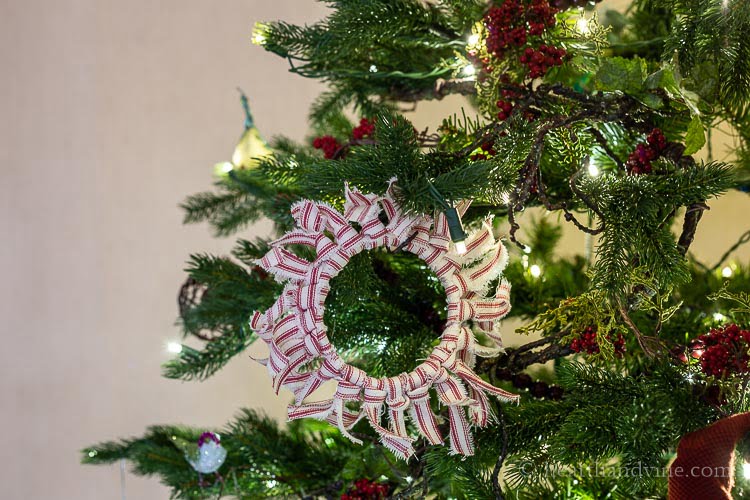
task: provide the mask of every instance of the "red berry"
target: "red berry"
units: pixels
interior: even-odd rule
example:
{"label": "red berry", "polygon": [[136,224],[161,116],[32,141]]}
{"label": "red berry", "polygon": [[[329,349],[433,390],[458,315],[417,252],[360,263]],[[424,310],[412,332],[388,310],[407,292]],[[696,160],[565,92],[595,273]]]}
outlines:
{"label": "red berry", "polygon": [[335,138],[329,135],[328,135],[317,138],[314,139],[312,144],[315,149],[319,149],[323,150],[325,159],[329,159],[334,158],[336,154],[339,150],[341,146]]}
{"label": "red berry", "polygon": [[375,127],[374,123],[366,118],[361,118],[359,126],[352,129],[352,137],[357,140],[360,140],[366,137],[370,136],[374,133]]}
{"label": "red berry", "polygon": [[387,484],[380,484],[367,479],[360,479],[354,482],[354,487],[349,490],[348,492],[341,495],[341,500],[380,500],[387,497],[389,488]]}
{"label": "red berry", "polygon": [[[578,353],[585,352],[588,354],[596,354],[600,352],[600,349],[597,338],[597,331],[596,327],[588,327],[580,334],[578,338],[572,340],[570,346],[573,351]],[[606,338],[611,341],[613,345],[615,355],[620,357],[626,352],[625,341],[622,335],[619,333],[617,338],[613,340],[610,334]]]}
{"label": "red berry", "polygon": [[638,144],[635,149],[629,156],[626,165],[628,173],[635,175],[648,173],[652,173],[652,161],[660,157],[667,145],[667,141],[661,130],[657,129],[653,129],[647,137],[646,142]]}
{"label": "red berry", "polygon": [[721,377],[729,375],[750,372],[750,331],[742,330],[735,323],[719,328],[713,329],[707,334],[699,336],[697,340],[692,342],[690,346],[694,357],[698,356],[702,371],[707,375]]}

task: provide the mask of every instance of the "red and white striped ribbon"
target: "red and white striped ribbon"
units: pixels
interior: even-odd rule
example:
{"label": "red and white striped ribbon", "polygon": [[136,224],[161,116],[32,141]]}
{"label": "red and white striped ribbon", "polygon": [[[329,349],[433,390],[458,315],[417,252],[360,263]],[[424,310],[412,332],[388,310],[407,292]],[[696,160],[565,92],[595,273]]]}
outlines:
{"label": "red and white striped ribbon", "polygon": [[[517,401],[518,397],[486,382],[473,372],[476,355],[495,356],[501,344],[498,328],[499,321],[510,309],[509,297],[510,285],[499,277],[508,260],[504,245],[494,239],[489,219],[467,237],[467,253],[461,256],[452,252],[446,217],[441,212],[434,216],[406,214],[396,201],[396,183],[392,178],[385,195],[365,194],[347,185],[343,215],[326,203],[303,200],[293,205],[291,211],[297,227],[274,242],[270,251],[256,263],[286,285],[280,297],[267,311],[254,313],[249,326],[271,347],[269,357],[258,361],[266,366],[276,391],[283,386],[295,392],[295,403],[288,408],[289,419],[316,417],[338,426],[343,434],[355,442],[361,442],[348,432],[362,418],[366,418],[385,446],[400,458],[406,459],[414,453],[413,438],[408,433],[406,415],[414,423],[418,432],[434,445],[444,442],[430,404],[430,390],[435,389],[440,403],[448,407],[451,453],[470,455],[475,451],[469,425],[486,426],[492,419],[487,393],[505,401]],[[373,378],[363,371],[344,362],[330,342],[323,319],[324,303],[329,291],[329,282],[357,253],[379,247],[395,248],[399,246],[421,258],[442,282],[447,298],[447,323],[439,343],[425,360],[411,372],[388,378]],[[333,399],[311,403],[303,402],[328,380],[336,380],[337,389]],[[316,257],[311,263],[284,249],[286,245],[304,245],[315,249]],[[497,344],[494,348],[477,344],[470,325],[484,332]],[[461,201],[456,207],[459,214],[464,214],[470,203]],[[354,411],[346,405],[360,402],[360,411]],[[385,409],[389,423],[387,428],[381,423]],[[489,284],[499,282],[495,291],[488,290]]]}

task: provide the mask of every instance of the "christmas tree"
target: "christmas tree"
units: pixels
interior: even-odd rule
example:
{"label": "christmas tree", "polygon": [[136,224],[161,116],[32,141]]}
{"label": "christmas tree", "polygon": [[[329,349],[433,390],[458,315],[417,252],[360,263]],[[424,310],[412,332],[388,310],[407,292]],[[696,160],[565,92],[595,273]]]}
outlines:
{"label": "christmas tree", "polygon": [[[264,142],[244,94],[245,131],[230,162],[216,164],[216,188],[186,198],[186,223],[208,222],[219,236],[233,235],[261,217],[274,221],[277,239],[239,239],[231,258],[193,254],[180,293],[180,323],[185,336],[200,340],[202,347],[176,346],[176,357],[163,367],[166,378],[205,380],[256,342],[268,343],[267,380],[289,404],[289,424],[274,422],[256,410],[244,409],[221,430],[154,425],[141,436],[84,448],[83,463],[102,464],[128,459],[137,474],[158,476],[178,498],[357,498],[724,498],[750,496],[747,434],[750,430],[750,270],[731,259],[734,251],[750,239],[748,232],[712,263],[701,263],[689,253],[702,217],[713,199],[733,190],[748,191],[750,170],[750,3],[745,0],[637,0],[623,13],[578,0],[329,0],[329,17],[308,27],[273,21],[255,26],[255,44],[288,60],[292,72],[328,85],[310,111],[311,139],[301,145],[280,136]],[[403,115],[412,106],[458,93],[472,104],[425,130],[417,130]],[[581,255],[565,256],[556,253],[564,226],[586,235]],[[718,132],[732,135],[732,150],[715,160],[710,140]],[[502,343],[516,324],[522,341]]]}

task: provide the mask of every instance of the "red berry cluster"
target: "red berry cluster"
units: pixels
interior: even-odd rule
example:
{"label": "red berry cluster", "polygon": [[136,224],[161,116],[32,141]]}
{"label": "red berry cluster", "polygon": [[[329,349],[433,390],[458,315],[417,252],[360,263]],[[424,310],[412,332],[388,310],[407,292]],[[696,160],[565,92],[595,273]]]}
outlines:
{"label": "red berry cluster", "polygon": [[484,24],[487,30],[488,34],[486,41],[486,45],[488,52],[500,58],[505,50],[510,46],[520,46],[526,44],[525,15],[525,10],[523,5],[516,0],[509,0],[504,2],[499,6],[494,6],[490,8],[484,17]]}
{"label": "red berry cluster", "polygon": [[479,146],[478,150],[473,154],[470,157],[471,160],[481,160],[490,158],[496,155],[496,150],[494,149],[494,145],[492,141],[487,141]]}
{"label": "red berry cluster", "polygon": [[522,0],[505,0],[501,5],[490,8],[484,18],[484,23],[488,32],[486,45],[489,52],[497,57],[502,57],[505,50],[514,46],[519,47],[527,43],[527,36],[540,36],[545,29],[555,25],[555,14],[559,11],[551,6],[547,0],[531,0],[530,4]]}
{"label": "red berry cluster", "polygon": [[655,128],[649,134],[645,143],[638,144],[633,152],[629,156],[625,166],[627,170],[631,175],[646,174],[652,172],[652,161],[661,156],[667,146],[667,141],[661,129]]}
{"label": "red berry cluster", "polygon": [[741,329],[735,324],[730,324],[723,327],[713,329],[707,334],[702,335],[691,344],[691,348],[698,352],[702,351],[699,360],[702,371],[707,375],[721,377],[731,374],[736,374],[750,372],[750,331]]}
{"label": "red berry cluster", "polygon": [[557,48],[542,44],[537,51],[532,48],[526,48],[523,54],[519,59],[522,64],[526,65],[529,71],[529,77],[534,78],[538,78],[544,75],[552,67],[562,65],[564,56],[566,55],[566,51],[561,48]]}
{"label": "red berry cluster", "polygon": [[386,498],[389,490],[388,484],[381,484],[371,480],[365,479],[360,479],[354,482],[354,487],[349,490],[348,492],[341,495],[341,500],[380,500]]}
{"label": "red berry cluster", "polygon": [[[578,338],[572,340],[570,347],[575,353],[585,352],[589,354],[596,354],[600,352],[600,348],[597,339],[597,328],[589,325]],[[613,343],[615,355],[619,357],[623,355],[626,351],[624,337],[619,333],[618,336],[612,343]],[[607,339],[611,341],[612,339],[611,335],[607,335]]]}
{"label": "red berry cluster", "polygon": [[[323,150],[325,159],[334,159],[342,146],[334,136],[326,135],[314,139],[312,144],[314,148]],[[351,136],[353,140],[360,140],[373,135],[375,130],[375,122],[366,118],[362,118],[357,126],[352,129]]]}
{"label": "red berry cluster", "polygon": [[366,137],[373,135],[375,129],[375,125],[374,121],[369,120],[366,118],[361,118],[359,125],[352,130],[352,138],[356,140],[360,140]]}
{"label": "red berry cluster", "polygon": [[341,145],[334,136],[326,135],[314,139],[312,144],[315,149],[319,149],[323,150],[325,159],[330,159],[334,158],[338,150],[341,148]]}
{"label": "red berry cluster", "polygon": [[[502,89],[501,94],[502,98],[495,103],[499,110],[496,116],[500,121],[504,121],[508,119],[512,113],[515,106],[514,101],[522,97],[523,93],[522,88],[517,91],[510,89]],[[535,111],[526,108],[523,112],[523,117],[529,122],[533,121],[538,117]],[[506,80],[502,82],[505,85],[510,85],[510,82]]]}
{"label": "red berry cluster", "polygon": [[[546,29],[555,25],[555,15],[559,10],[551,6],[548,0],[505,0],[501,5],[490,8],[484,18],[484,22],[487,32],[486,46],[488,52],[498,58],[502,58],[507,50],[514,48],[520,48],[528,43],[528,38],[540,36]],[[520,58],[520,62],[528,67],[530,78],[537,78],[544,75],[550,67],[562,64],[562,57],[566,54],[565,50],[540,44],[538,49],[528,47]]]}
{"label": "red berry cluster", "polygon": [[502,121],[505,121],[510,115],[512,111],[514,106],[512,102],[503,100],[502,99],[497,101],[496,105],[500,110],[497,115],[497,118]]}

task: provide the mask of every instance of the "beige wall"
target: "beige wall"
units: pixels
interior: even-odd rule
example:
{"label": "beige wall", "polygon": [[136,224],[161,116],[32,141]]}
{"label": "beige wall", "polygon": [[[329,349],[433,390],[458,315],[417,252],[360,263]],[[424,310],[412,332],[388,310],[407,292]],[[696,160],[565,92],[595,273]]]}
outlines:
{"label": "beige wall", "polygon": [[[266,135],[284,133],[296,139],[304,137],[307,108],[319,89],[315,82],[291,77],[284,61],[249,44],[254,21],[282,18],[297,22],[314,21],[324,12],[320,4],[296,0],[258,1],[221,0],[115,1],[90,0],[0,1],[0,160],[0,277],[0,328],[3,334],[0,364],[0,419],[3,435],[0,456],[1,498],[60,498],[95,499],[120,498],[118,468],[78,466],[78,449],[95,441],[141,433],[147,424],[177,422],[194,425],[222,426],[240,406],[265,406],[271,415],[282,417],[284,399],[274,397],[263,371],[244,355],[207,383],[181,383],[160,378],[160,365],[167,357],[162,343],[180,333],[175,327],[177,290],[184,277],[183,264],[191,251],[228,252],[234,241],[213,239],[205,226],[182,226],[178,203],[188,194],[211,187],[213,162],[228,159],[244,123],[236,89],[239,85],[250,95],[257,122]],[[167,498],[167,490],[158,483],[127,477],[129,499]],[[246,236],[268,231],[265,224],[244,232]]]}
{"label": "beige wall", "polygon": [[[235,87],[242,86],[250,96],[258,125],[267,136],[282,133],[298,139],[304,136],[307,107],[321,87],[287,73],[285,62],[249,45],[250,30],[255,20],[313,21],[324,12],[320,4],[299,0],[172,0],[152,1],[56,0],[0,1],[0,263],[0,326],[3,343],[0,356],[0,422],[3,433],[0,460],[2,498],[119,499],[119,473],[116,467],[79,467],[78,448],[98,440],[140,433],[147,424],[177,422],[194,425],[220,426],[241,406],[265,407],[270,414],[281,418],[285,399],[274,397],[264,372],[244,356],[205,383],[181,383],[160,378],[160,365],[167,357],[162,344],[177,337],[175,295],[184,275],[180,268],[191,251],[227,252],[233,241],[212,239],[205,226],[183,226],[177,205],[187,194],[209,188],[213,162],[228,159],[243,124]],[[727,210],[712,212],[699,231],[699,254],[710,255],[716,241],[732,241],[745,228],[728,203]],[[127,476],[127,492],[130,499],[167,498],[167,490],[154,481]],[[459,109],[457,99],[424,106],[417,125],[436,125],[440,116]],[[267,232],[263,224],[244,232],[245,236]],[[572,238],[573,249],[583,247],[579,239]]]}

